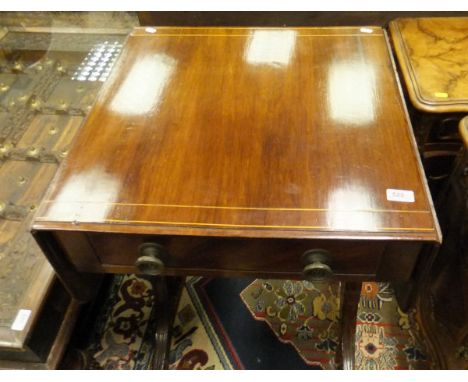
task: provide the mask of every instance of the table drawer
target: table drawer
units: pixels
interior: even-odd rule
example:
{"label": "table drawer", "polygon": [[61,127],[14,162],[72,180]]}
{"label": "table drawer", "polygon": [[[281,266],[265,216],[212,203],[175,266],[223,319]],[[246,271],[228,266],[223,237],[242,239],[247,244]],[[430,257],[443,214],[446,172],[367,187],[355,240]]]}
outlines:
{"label": "table drawer", "polygon": [[329,265],[335,275],[366,275],[372,278],[377,274],[386,243],[382,241],[344,240],[267,239],[243,238],[226,238],[187,236],[160,236],[88,233],[88,239],[102,267],[107,271],[116,272],[139,272],[135,265],[141,255],[140,246],[144,243],[155,243],[164,247],[164,273],[171,275],[183,274],[252,275],[259,277],[285,277],[300,276],[305,265],[302,257],[305,252],[314,249],[321,249],[327,251],[329,256]]}

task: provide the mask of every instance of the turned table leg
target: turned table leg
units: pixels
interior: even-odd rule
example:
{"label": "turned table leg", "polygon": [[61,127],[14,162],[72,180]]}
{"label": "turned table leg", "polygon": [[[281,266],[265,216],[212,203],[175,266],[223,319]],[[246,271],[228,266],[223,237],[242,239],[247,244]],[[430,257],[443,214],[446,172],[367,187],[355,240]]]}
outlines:
{"label": "turned table leg", "polygon": [[167,369],[169,364],[169,353],[171,342],[171,335],[173,323],[177,309],[184,278],[157,276],[152,279],[156,298],[155,306],[157,317],[155,336],[155,350],[152,362],[152,369]]}
{"label": "turned table leg", "polygon": [[354,370],[355,352],[355,335],[356,329],[357,311],[360,297],[361,287],[361,282],[343,282],[341,288],[341,345],[337,352],[336,363],[338,365],[342,364],[344,370]]}

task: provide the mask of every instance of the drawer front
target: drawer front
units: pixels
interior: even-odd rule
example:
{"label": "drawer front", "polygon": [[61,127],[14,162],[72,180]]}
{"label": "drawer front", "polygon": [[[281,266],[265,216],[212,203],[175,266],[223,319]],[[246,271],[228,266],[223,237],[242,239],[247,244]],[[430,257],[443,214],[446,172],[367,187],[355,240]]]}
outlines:
{"label": "drawer front", "polygon": [[138,272],[135,264],[140,255],[139,248],[142,243],[157,243],[165,249],[164,264],[165,274],[174,275],[202,274],[230,275],[248,275],[262,277],[301,276],[305,264],[302,259],[303,252],[314,249],[323,249],[329,253],[329,265],[335,275],[364,275],[372,278],[377,274],[386,243],[381,241],[347,240],[264,239],[228,238],[211,238],[191,236],[163,236],[111,234],[88,233],[88,239],[104,271],[115,272]]}

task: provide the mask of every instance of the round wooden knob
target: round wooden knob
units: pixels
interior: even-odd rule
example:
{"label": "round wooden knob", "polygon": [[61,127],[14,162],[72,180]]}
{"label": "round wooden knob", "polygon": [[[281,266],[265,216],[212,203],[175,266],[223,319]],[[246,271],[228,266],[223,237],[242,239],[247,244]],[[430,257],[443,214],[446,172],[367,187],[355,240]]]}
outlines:
{"label": "round wooden knob", "polygon": [[159,275],[163,273],[165,267],[164,262],[166,255],[166,253],[164,249],[161,245],[153,243],[142,243],[139,248],[139,253],[140,255],[136,261],[135,265],[141,273],[151,275]]}
{"label": "round wooden knob", "polygon": [[327,280],[333,277],[333,272],[329,264],[330,262],[330,256],[328,251],[320,249],[315,249],[304,252],[302,259],[305,265],[303,271],[304,276],[306,280],[314,282],[318,282]]}

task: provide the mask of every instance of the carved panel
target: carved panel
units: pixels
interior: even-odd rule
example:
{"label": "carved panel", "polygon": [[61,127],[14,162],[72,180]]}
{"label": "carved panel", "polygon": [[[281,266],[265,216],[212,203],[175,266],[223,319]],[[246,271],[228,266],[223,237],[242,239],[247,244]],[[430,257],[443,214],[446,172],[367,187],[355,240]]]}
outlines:
{"label": "carved panel", "polygon": [[[18,233],[21,226],[21,222],[17,221],[7,220],[0,217],[0,263],[3,269],[4,262],[7,255],[7,246],[10,241],[13,240],[17,233]],[[2,201],[1,209],[6,209],[6,205]]]}
{"label": "carved panel", "polygon": [[[0,112],[0,143],[4,141],[10,134],[12,131],[13,127],[13,123],[9,114],[10,113],[4,112]],[[2,155],[1,152],[1,147],[0,149],[0,160]]]}
{"label": "carved panel", "polygon": [[81,116],[53,115],[37,115],[32,121],[30,126],[16,146],[13,158],[20,158],[22,153],[31,155],[36,153],[38,160],[45,161],[59,161],[64,158],[67,154],[74,137],[83,120]]}
{"label": "carved panel", "polygon": [[15,161],[9,161],[0,166],[0,179],[2,179],[2,186],[0,189],[0,200],[19,205],[28,206],[32,207],[38,203],[58,167],[54,164],[45,164],[33,162]]}
{"label": "carved panel", "polygon": [[[72,80],[73,76],[88,67],[87,63],[92,59],[101,72],[108,74],[112,63],[107,58],[105,67],[95,60],[95,52],[100,57],[110,49],[115,56],[125,37],[125,33],[113,35],[94,33],[59,33],[13,32],[4,29],[0,43],[0,346],[22,350],[30,337],[29,328],[39,311],[52,279],[53,271],[29,232],[29,224],[35,208],[55,173],[59,163],[67,154],[70,146],[102,82],[88,77]],[[29,322],[22,331],[11,330],[11,325],[20,309],[32,310]],[[62,99],[66,102],[66,108],[60,103]]]}
{"label": "carved panel", "polygon": [[20,32],[9,32],[1,42],[2,48],[13,50],[38,50],[51,51],[55,50],[60,51],[82,51],[87,52],[97,45],[107,41],[112,42],[117,41],[121,43],[126,35],[120,34],[105,34],[93,33],[79,34],[79,36],[75,33],[42,33]]}
{"label": "carved panel", "polygon": [[101,84],[98,82],[92,82],[76,81],[65,78],[60,80],[45,104],[41,111],[44,113],[68,113],[74,115],[85,115],[90,109],[94,101],[97,91]]}
{"label": "carved panel", "polygon": [[0,73],[0,95],[2,95],[9,91],[12,85],[13,85],[17,78],[17,76],[13,74],[9,73]]}
{"label": "carved panel", "polygon": [[17,105],[25,105],[30,98],[33,94],[33,90],[35,85],[33,81],[29,76],[23,75],[18,75],[13,78],[14,86],[11,86],[9,90],[1,97],[0,101],[0,105],[3,110],[11,110]]}
{"label": "carved panel", "polygon": [[[0,259],[2,265],[0,269],[0,327],[5,326],[10,327],[19,309],[26,307],[21,303],[25,296],[24,295],[29,288],[32,281],[36,280],[38,274],[42,272],[44,266],[49,266],[46,259],[32,237],[25,228],[15,239],[10,242],[7,249],[9,254],[7,257],[4,252],[4,257]],[[21,265],[21,272],[18,272],[18,261]],[[31,291],[31,293],[37,293],[41,291]],[[0,246],[0,254],[2,250]]]}

